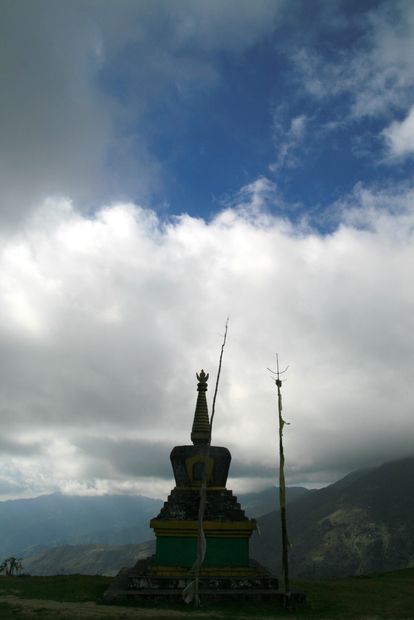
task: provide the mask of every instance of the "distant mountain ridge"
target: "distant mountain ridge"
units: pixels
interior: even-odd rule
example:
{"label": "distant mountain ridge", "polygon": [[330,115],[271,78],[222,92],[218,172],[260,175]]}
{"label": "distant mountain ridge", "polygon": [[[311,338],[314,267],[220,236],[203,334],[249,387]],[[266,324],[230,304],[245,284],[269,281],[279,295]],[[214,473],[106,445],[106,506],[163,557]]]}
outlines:
{"label": "distant mountain ridge", "polygon": [[[414,566],[414,456],[369,469],[353,472],[334,484],[319,490],[292,489],[287,514],[290,545],[290,576],[310,579],[332,578],[389,571]],[[114,574],[120,566],[132,565],[138,557],[152,552],[154,544],[148,520],[158,513],[163,502],[140,497],[112,496],[82,498],[53,495],[35,499],[0,503],[0,559],[12,555],[21,555],[37,574],[55,574],[59,572],[85,572]],[[251,556],[281,575],[280,513],[275,510],[257,519],[261,536],[254,534],[251,541]],[[239,496],[239,500],[249,516],[261,515],[264,510],[277,504],[277,488]]]}
{"label": "distant mountain ridge", "polygon": [[[334,484],[319,490],[292,489],[287,513],[289,538],[292,545],[289,551],[291,576],[309,579],[331,578],[388,571],[414,566],[414,456],[374,468],[353,472]],[[3,535],[0,544],[4,544],[7,539],[4,533],[9,528],[18,541],[20,531],[27,552],[24,556],[28,571],[33,570],[33,574],[52,574],[67,572],[115,574],[121,566],[130,566],[140,557],[153,553],[154,541],[148,540],[148,520],[157,514],[162,502],[145,498],[130,498],[124,501],[125,496],[113,496],[109,498],[67,498],[63,504],[60,499],[49,495],[49,499],[38,498],[48,509],[51,536],[35,537],[49,523],[44,518],[38,521],[36,527],[22,528],[28,517],[16,514],[7,524],[0,502],[0,530]],[[280,513],[275,510],[257,519],[261,535],[254,534],[251,541],[251,556],[281,575]],[[260,515],[267,507],[277,505],[277,488],[272,488],[262,492],[240,495],[239,500],[249,516]],[[141,535],[146,536],[142,544],[118,545],[96,544],[96,539],[122,539],[135,536],[140,523],[145,525]],[[65,509],[65,527],[58,532],[64,532],[70,543],[60,546],[55,535],[63,505]],[[82,510],[80,499],[101,499],[99,506],[91,502],[86,513],[94,512],[93,528]],[[75,545],[76,540],[89,539],[92,544]],[[101,515],[108,501],[110,517]],[[127,514],[126,520],[113,518],[122,513],[125,509]],[[73,519],[72,528],[66,527],[69,517]],[[88,527],[78,529],[78,524],[84,522]],[[60,510],[51,510],[57,501]],[[33,548],[27,549],[29,540]],[[28,524],[33,521],[33,511]],[[16,555],[16,545],[11,552]]]}
{"label": "distant mountain ridge", "polygon": [[[0,528],[5,524],[5,517],[13,517],[4,529],[9,538],[0,542],[0,548],[6,549],[8,555],[24,556],[24,569],[34,575],[66,574],[73,573],[114,575],[123,566],[132,566],[138,559],[154,552],[153,532],[149,528],[149,519],[158,514],[162,501],[139,497],[119,496],[104,496],[100,498],[83,498],[55,494],[30,500],[17,500],[0,504]],[[239,499],[248,516],[260,516],[278,505],[278,487],[273,487],[262,491],[240,495]],[[288,500],[307,493],[306,488],[292,487],[287,492]]]}
{"label": "distant mountain ridge", "polygon": [[[0,561],[11,555],[27,557],[35,557],[50,548],[66,546],[97,545],[135,545],[146,542],[154,537],[149,525],[150,519],[158,514],[164,501],[141,496],[119,495],[89,496],[72,496],[56,493],[31,499],[12,500],[0,502]],[[239,499],[249,516],[261,516],[277,506],[277,487],[258,492],[241,495]],[[288,491],[289,497],[307,493],[307,489],[293,488]]]}
{"label": "distant mountain ridge", "polygon": [[163,501],[140,496],[115,495],[93,496],[70,496],[59,494],[52,494],[31,499],[23,499],[0,502],[0,559],[10,555],[21,556],[30,555],[47,547],[53,547],[70,544],[79,544],[102,543],[115,545],[144,542],[151,538],[152,532],[149,527],[149,519],[158,513]]}
{"label": "distant mountain ridge", "polygon": [[[375,468],[354,472],[334,484],[301,497],[291,504],[287,512],[288,532],[291,545],[289,553],[291,575],[305,579],[339,577],[389,571],[414,566],[414,456],[397,461],[391,462]],[[254,536],[251,547],[253,557],[276,572],[280,574],[281,540],[278,510],[258,519],[262,537]]]}

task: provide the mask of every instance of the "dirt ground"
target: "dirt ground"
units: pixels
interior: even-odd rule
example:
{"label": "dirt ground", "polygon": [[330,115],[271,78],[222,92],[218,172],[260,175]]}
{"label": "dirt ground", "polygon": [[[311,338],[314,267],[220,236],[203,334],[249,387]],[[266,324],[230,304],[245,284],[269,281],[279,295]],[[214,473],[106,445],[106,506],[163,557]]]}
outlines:
{"label": "dirt ground", "polygon": [[[227,620],[231,618],[231,614],[214,611],[196,611],[189,607],[182,611],[171,609],[142,608],[113,605],[98,605],[93,602],[57,602],[48,600],[30,599],[23,599],[13,595],[0,595],[0,618],[20,620],[92,620],[96,619],[103,620],[143,620],[147,619],[160,620],[194,620]],[[298,620],[294,616],[284,617],[278,615],[276,620]],[[250,616],[242,616],[238,615],[236,620],[251,620]],[[255,620],[272,620],[269,616],[264,618],[255,617]],[[8,606],[5,612],[4,605]]]}
{"label": "dirt ground", "polygon": [[[167,620],[182,619],[191,620],[195,619],[202,620],[229,620],[232,615],[218,611],[198,611],[188,608],[184,611],[164,609],[98,605],[93,602],[57,602],[48,600],[30,599],[22,599],[12,595],[0,595],[0,618],[7,620],[92,620],[96,619],[103,620],[143,620],[147,619],[160,620]],[[286,616],[275,615],[273,620],[300,620],[292,615]],[[382,620],[378,615],[358,616],[358,620]],[[237,620],[251,620],[251,616],[245,616],[237,615]],[[255,616],[255,620],[272,620],[273,616],[268,616],[261,618]],[[303,615],[301,620],[305,620]],[[394,620],[398,620],[397,616]]]}
{"label": "dirt ground", "polygon": [[[132,620],[150,618],[164,619],[185,618],[189,620],[193,618],[221,618],[220,614],[211,615],[207,612],[194,612],[163,609],[139,608],[134,608],[118,606],[108,606],[98,605],[92,602],[77,603],[67,602],[56,602],[47,600],[29,599],[22,599],[12,595],[2,595],[0,599],[0,604],[5,604],[10,607],[11,616],[18,618],[38,618],[66,620],[83,620],[104,619],[113,620],[117,619]],[[0,617],[3,615],[0,610]]]}

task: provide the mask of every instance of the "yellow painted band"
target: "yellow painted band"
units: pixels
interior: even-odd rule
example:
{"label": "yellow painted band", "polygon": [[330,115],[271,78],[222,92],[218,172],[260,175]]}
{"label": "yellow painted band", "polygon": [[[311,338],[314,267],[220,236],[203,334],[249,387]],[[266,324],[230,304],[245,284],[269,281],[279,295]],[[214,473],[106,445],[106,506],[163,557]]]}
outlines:
{"label": "yellow painted band", "polygon": [[[256,522],[253,518],[252,520],[240,522],[225,522],[207,521],[203,522],[203,529],[207,537],[240,538],[245,538],[250,537],[251,533],[256,529]],[[193,537],[197,536],[198,528],[198,521],[179,520],[169,521],[158,519],[152,519],[149,526],[154,529],[156,536],[185,536]]]}
{"label": "yellow painted band", "polygon": [[[210,568],[200,568],[200,576],[211,577],[247,577],[262,576],[264,572],[261,572],[256,569],[248,567],[214,567]],[[167,577],[187,577],[192,576],[191,569],[187,568],[171,566],[154,565],[148,568],[148,574]]]}
{"label": "yellow painted band", "polygon": [[[178,490],[193,491],[197,490],[197,491],[199,495],[199,490],[201,486],[201,482],[195,482],[190,486],[176,486],[175,488]],[[226,487],[224,486],[211,486],[207,485],[207,491],[222,491],[226,489]]]}

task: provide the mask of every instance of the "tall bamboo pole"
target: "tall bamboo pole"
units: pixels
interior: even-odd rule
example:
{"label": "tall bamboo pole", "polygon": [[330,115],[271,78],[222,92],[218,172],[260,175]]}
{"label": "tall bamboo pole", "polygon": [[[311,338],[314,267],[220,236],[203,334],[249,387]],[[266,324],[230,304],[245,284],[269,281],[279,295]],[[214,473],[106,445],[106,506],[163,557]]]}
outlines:
{"label": "tall bamboo pole", "polygon": [[282,397],[281,392],[282,382],[279,376],[288,370],[288,366],[284,371],[279,371],[279,365],[278,356],[276,353],[277,367],[276,372],[270,371],[276,375],[275,383],[277,388],[277,402],[278,410],[279,432],[279,498],[282,541],[282,561],[284,580],[284,590],[287,597],[290,593],[289,575],[288,554],[288,550],[289,544],[287,530],[286,505],[286,488],[284,470],[285,460],[283,442],[283,428],[286,423],[282,416]]}
{"label": "tall bamboo pole", "polygon": [[203,473],[200,491],[200,499],[198,517],[197,552],[197,556],[193,568],[195,574],[194,591],[194,607],[200,607],[199,588],[199,580],[200,570],[204,560],[206,549],[206,541],[203,526],[207,489],[208,467],[208,462],[210,450],[212,434],[212,430],[215,412],[215,408],[222,365],[223,354],[226,343],[229,319],[227,318],[225,326],[225,331],[222,344],[221,349],[212,407],[212,412],[210,420],[210,427],[209,438],[205,448]]}
{"label": "tall bamboo pole", "polygon": [[285,592],[288,595],[290,591],[289,580],[288,553],[288,541],[286,517],[286,491],[284,471],[284,467],[285,461],[283,443],[283,427],[285,423],[281,414],[282,407],[281,402],[281,382],[278,378],[276,382],[278,393],[279,432],[279,448],[280,456],[279,479],[279,497],[282,535],[282,556]]}

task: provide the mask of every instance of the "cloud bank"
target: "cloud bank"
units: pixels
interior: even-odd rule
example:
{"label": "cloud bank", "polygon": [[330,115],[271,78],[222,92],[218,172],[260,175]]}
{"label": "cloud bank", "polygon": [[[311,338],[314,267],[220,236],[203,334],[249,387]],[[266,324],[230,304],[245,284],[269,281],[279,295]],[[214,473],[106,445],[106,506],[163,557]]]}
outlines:
{"label": "cloud bank", "polygon": [[295,226],[270,212],[268,203],[278,198],[276,188],[263,178],[241,191],[233,204],[208,221],[186,215],[163,221],[151,210],[129,203],[109,204],[90,218],[76,211],[67,198],[50,198],[33,214],[25,229],[3,236],[0,258],[0,329],[2,388],[0,396],[2,487],[4,493],[56,490],[131,490],[160,495],[172,482],[167,454],[174,445],[188,443],[196,396],[196,372],[203,368],[211,373],[210,399],[226,316],[231,316],[213,441],[232,450],[234,486],[275,479],[277,457],[276,442],[275,388],[265,368],[274,366],[276,352],[290,368],[283,389],[285,404],[288,482],[329,482],[357,466],[366,466],[411,452],[414,427],[412,377],[414,354],[413,232],[414,228],[413,193],[406,189],[398,195],[359,187],[336,207],[347,215],[332,234],[322,236],[303,223]]}

